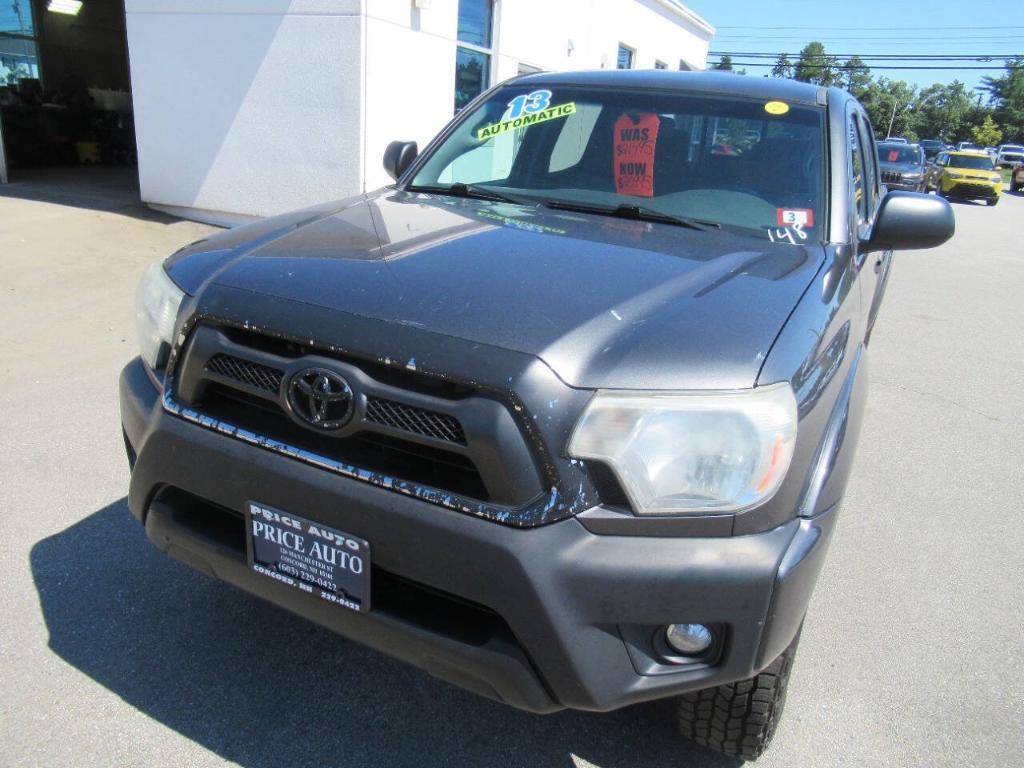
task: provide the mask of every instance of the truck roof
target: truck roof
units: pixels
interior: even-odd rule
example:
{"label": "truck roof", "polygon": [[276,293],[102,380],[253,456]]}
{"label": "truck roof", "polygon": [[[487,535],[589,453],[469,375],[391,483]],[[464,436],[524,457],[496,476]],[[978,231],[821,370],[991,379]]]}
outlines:
{"label": "truck roof", "polygon": [[589,70],[591,71],[544,72],[525,75],[514,80],[516,84],[555,86],[600,86],[604,87],[669,90],[691,93],[717,94],[753,98],[777,99],[793,103],[825,105],[827,91],[836,89],[785,79],[743,76],[728,72],[711,71],[635,70]]}

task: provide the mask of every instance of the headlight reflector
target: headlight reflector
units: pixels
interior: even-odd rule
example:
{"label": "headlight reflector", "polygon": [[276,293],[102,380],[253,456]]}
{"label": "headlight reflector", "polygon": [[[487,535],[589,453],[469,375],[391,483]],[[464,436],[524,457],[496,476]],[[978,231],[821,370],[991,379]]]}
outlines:
{"label": "headlight reflector", "polygon": [[147,268],[136,291],[136,330],[142,358],[153,369],[159,368],[164,362],[164,357],[172,341],[177,314],[184,294],[167,274],[161,263],[154,263]]}
{"label": "headlight reflector", "polygon": [[601,391],[592,398],[569,443],[568,450],[573,457],[604,462],[614,471],[638,514],[664,514],[706,512],[739,512],[769,499],[779,488],[792,458],[797,432],[797,409],[794,394],[788,382],[741,391],[685,393],[656,393]]}

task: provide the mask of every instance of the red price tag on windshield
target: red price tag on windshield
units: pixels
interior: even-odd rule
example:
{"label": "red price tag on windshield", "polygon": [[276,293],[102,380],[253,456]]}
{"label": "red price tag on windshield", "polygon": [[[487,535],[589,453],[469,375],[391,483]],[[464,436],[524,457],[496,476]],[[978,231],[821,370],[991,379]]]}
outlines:
{"label": "red price tag on windshield", "polygon": [[899,155],[899,150],[890,150],[888,153],[888,162],[897,162]]}
{"label": "red price tag on windshield", "polygon": [[614,171],[617,194],[650,197],[654,196],[653,181],[653,173],[660,120],[655,113],[644,113],[637,115],[622,114],[614,125]]}

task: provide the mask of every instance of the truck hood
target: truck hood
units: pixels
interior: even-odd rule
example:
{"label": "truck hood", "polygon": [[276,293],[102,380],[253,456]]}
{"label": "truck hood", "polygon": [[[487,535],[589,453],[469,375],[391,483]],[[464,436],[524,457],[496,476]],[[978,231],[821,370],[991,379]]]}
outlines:
{"label": "truck hood", "polygon": [[526,206],[390,190],[265,221],[212,236],[176,254],[168,263],[169,274],[189,293],[201,293],[206,284],[223,285],[529,354],[542,359],[568,385],[587,388],[686,389],[753,387],[762,363],[779,331],[823,262],[824,247],[771,244],[769,239]]}

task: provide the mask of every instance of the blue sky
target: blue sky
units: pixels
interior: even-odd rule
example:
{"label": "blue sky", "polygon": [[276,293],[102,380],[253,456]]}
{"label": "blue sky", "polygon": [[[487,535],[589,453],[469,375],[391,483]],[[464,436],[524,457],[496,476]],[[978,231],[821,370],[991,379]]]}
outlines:
{"label": "blue sky", "polygon": [[[929,55],[996,55],[994,62],[967,61],[949,63],[958,66],[1001,66],[1005,57],[1024,54],[1024,0],[986,0],[976,4],[961,0],[930,0],[926,3],[901,0],[769,0],[735,0],[729,4],[718,0],[682,0],[690,8],[718,29],[710,47],[712,51],[796,53],[810,40],[820,40],[829,54],[887,55],[904,54]],[[1000,75],[998,70],[900,70],[884,68],[883,64],[900,65],[899,61],[869,62],[873,74],[906,80],[921,86],[958,79],[973,87],[986,75]],[[922,66],[945,66],[945,61],[902,62]],[[747,67],[748,74],[767,73],[771,68]],[[745,61],[740,55],[733,55],[734,62]]]}

